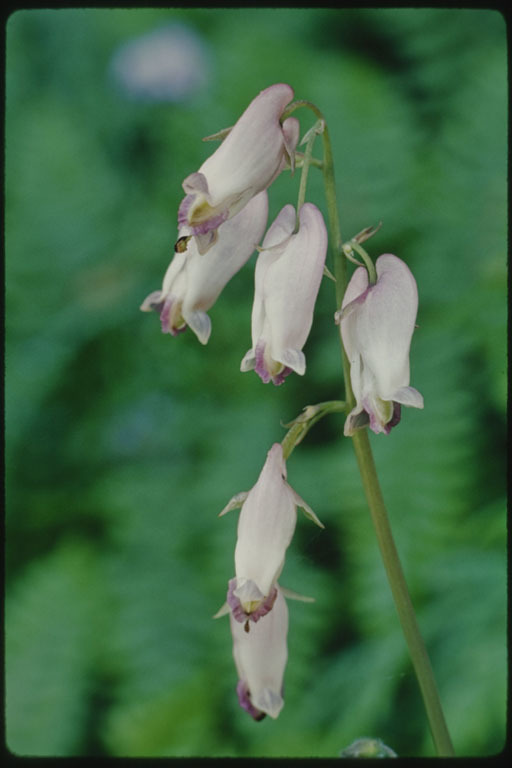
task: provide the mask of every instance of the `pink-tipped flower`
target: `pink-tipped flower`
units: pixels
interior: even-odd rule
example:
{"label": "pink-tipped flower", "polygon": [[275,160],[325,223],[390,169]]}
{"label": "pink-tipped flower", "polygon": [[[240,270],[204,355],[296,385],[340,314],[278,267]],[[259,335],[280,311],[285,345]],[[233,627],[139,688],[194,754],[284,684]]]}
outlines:
{"label": "pink-tipped flower", "polygon": [[376,261],[377,282],[369,285],[367,269],[363,267],[357,268],[348,284],[340,312],[336,313],[336,318],[339,323],[343,342],[350,364],[350,380],[357,404],[346,419],[344,431],[345,435],[351,435],[358,429],[368,425],[373,432],[387,434],[400,421],[401,405],[423,408],[423,396],[410,385],[409,350],[414,329],[418,305],[418,296],[416,282],[411,272],[405,263],[394,255],[384,253]]}
{"label": "pink-tipped flower", "polygon": [[244,209],[231,219],[225,222],[219,230],[219,238],[206,254],[199,253],[194,237],[189,239],[184,251],[176,252],[166,272],[161,290],[151,293],[140,306],[143,311],[157,310],[160,314],[162,331],[174,336],[183,331],[189,326],[202,344],[207,344],[211,331],[211,321],[206,311],[212,307],[225,285],[247,261],[262,238],[268,215],[268,193],[264,191],[253,198]]}
{"label": "pink-tipped flower", "polygon": [[247,633],[244,628],[231,614],[230,621],[233,643],[233,655],[239,678],[237,686],[237,692],[240,705],[256,720],[260,720],[267,715],[275,719],[279,714],[284,704],[283,697],[283,680],[287,659],[288,608],[282,590],[278,587],[273,610]]}
{"label": "pink-tipped flower", "polygon": [[217,227],[243,208],[253,196],[268,187],[288,163],[293,167],[294,152],[299,138],[299,124],[296,118],[289,117],[281,124],[280,119],[286,107],[293,97],[293,89],[287,84],[276,84],[264,90],[253,100],[216,151],[203,163],[197,172],[190,175],[182,182],[186,195],[178,210],[178,227],[187,227],[187,234],[195,234],[200,252],[205,252],[215,240]]}
{"label": "pink-tipped flower", "polygon": [[293,371],[300,375],[305,374],[306,362],[302,350],[311,329],[314,307],[323,274],[327,247],[327,233],[322,214],[316,206],[306,202],[299,211],[299,229],[295,234],[296,214],[293,205],[285,205],[266,234],[256,265],[255,276],[255,291],[252,315],[252,347],[246,354],[241,363],[241,371],[254,370],[266,384],[271,380],[276,385],[282,384],[286,376]]}
{"label": "pink-tipped flower", "polygon": [[235,620],[241,623],[256,622],[272,610],[278,591],[276,583],[284,565],[286,551],[292,539],[297,519],[296,506],[301,507],[306,515],[318,525],[324,527],[311,509],[286,481],[286,466],[280,443],[275,443],[267,454],[267,458],[256,484],[248,493],[238,494],[227,505],[220,515],[238,506],[242,506],[239,518],[237,543],[235,550],[235,577],[229,581],[227,603]]}

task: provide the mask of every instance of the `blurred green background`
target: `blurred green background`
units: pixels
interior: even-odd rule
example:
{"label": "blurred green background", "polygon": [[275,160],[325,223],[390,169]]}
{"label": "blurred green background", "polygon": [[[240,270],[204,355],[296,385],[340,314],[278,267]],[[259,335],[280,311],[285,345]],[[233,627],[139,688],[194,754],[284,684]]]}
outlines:
{"label": "blurred green background", "polygon": [[[204,348],[190,331],[174,339],[160,333],[158,317],[138,311],[143,297],[160,286],[174,244],[182,181],[216,148],[200,139],[233,123],[261,88],[288,81],[299,98],[315,101],[326,116],[333,140],[343,238],[382,220],[384,226],[368,245],[371,255],[393,251],[410,265],[419,284],[420,306],[411,355],[412,384],[425,395],[425,411],[405,409],[399,429],[371,438],[391,521],[458,755],[489,755],[502,749],[505,731],[506,653],[505,417],[506,407],[506,221],[507,103],[505,22],[497,11],[448,10],[200,9],[20,10],[8,19],[6,99],[6,702],[8,747],[16,754],[50,756],[336,756],[359,736],[378,737],[399,754],[432,756],[433,747],[361,489],[350,441],[342,437],[343,417],[335,413],[315,426],[287,464],[289,481],[326,524],[323,532],[300,515],[281,583],[316,598],[315,604],[291,603],[285,706],[278,720],[256,723],[238,707],[228,621],[210,619],[223,602],[233,563],[237,514],[216,518],[230,496],[255,484],[267,451],[305,404],[341,397],[340,360],[332,282],[323,281],[307,346],[307,375],[289,377],[281,388],[263,384],[254,373],[240,374],[239,362],[249,347],[254,258],[228,285],[211,312],[213,336]],[[283,174],[270,189],[270,220],[298,193],[298,179]],[[325,211],[321,174],[312,168],[307,197]],[[309,112],[299,111],[302,134],[313,124]]]}

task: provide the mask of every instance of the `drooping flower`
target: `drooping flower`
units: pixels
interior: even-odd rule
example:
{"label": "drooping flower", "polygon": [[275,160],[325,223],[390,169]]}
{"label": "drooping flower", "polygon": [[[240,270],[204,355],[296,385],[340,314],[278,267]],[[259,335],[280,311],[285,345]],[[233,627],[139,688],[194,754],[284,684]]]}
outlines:
{"label": "drooping flower", "polygon": [[276,596],[273,610],[247,632],[231,613],[230,620],[233,643],[233,655],[239,678],[237,686],[237,692],[240,705],[256,720],[260,720],[267,715],[275,719],[279,714],[284,704],[283,697],[283,679],[288,655],[287,648],[288,610],[284,596],[280,588],[276,585]]}
{"label": "drooping flower", "polygon": [[275,443],[267,454],[267,458],[256,484],[248,493],[236,494],[220,514],[241,506],[235,555],[235,577],[229,581],[227,603],[235,620],[245,624],[250,620],[256,622],[271,611],[278,594],[277,581],[284,565],[286,551],[292,539],[297,519],[296,508],[301,507],[306,515],[322,528],[323,526],[307,503],[296,493],[286,481],[287,474],[281,443]]}
{"label": "drooping flower", "polygon": [[189,326],[202,344],[207,344],[211,331],[211,321],[206,312],[215,302],[226,284],[247,261],[262,238],[268,215],[268,194],[264,191],[254,197],[242,211],[221,226],[217,241],[206,254],[199,253],[194,238],[184,238],[185,250],[176,252],[166,272],[161,290],[151,293],[140,306],[143,311],[157,310],[160,314],[163,333],[177,335]]}
{"label": "drooping flower", "polygon": [[306,202],[299,211],[299,229],[295,234],[296,214],[293,205],[285,205],[266,234],[256,265],[255,276],[255,291],[252,315],[252,347],[246,354],[241,363],[241,371],[254,370],[266,384],[271,380],[276,385],[282,384],[286,376],[293,371],[301,375],[305,373],[306,363],[302,350],[311,329],[314,307],[323,274],[327,245],[327,233],[322,214],[316,206]]}
{"label": "drooping flower", "polygon": [[356,269],[347,287],[341,309],[336,315],[345,349],[350,363],[350,380],[357,404],[345,420],[344,435],[351,435],[358,429],[368,425],[373,432],[389,434],[390,430],[400,421],[401,405],[423,408],[423,396],[409,384],[410,378],[409,351],[418,307],[418,296],[416,282],[410,270],[404,262],[392,254],[383,254],[376,261],[377,280],[375,284],[369,283],[367,270],[363,266]]}
{"label": "drooping flower", "polygon": [[190,175],[182,182],[186,195],[178,210],[178,226],[187,228],[187,234],[195,235],[201,252],[205,252],[215,240],[217,230],[221,223],[232,217],[245,206],[252,197],[269,186],[288,163],[293,167],[294,152],[299,136],[299,124],[296,118],[289,117],[281,124],[280,119],[286,107],[293,97],[293,89],[287,84],[276,84],[262,91],[250,104],[219,147],[201,166],[197,172]]}

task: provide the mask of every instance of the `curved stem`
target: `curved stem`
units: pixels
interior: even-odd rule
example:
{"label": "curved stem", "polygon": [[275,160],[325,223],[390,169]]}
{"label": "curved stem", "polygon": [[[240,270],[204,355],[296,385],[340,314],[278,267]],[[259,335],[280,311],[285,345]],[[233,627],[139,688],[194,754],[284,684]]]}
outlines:
{"label": "curved stem", "polygon": [[329,413],[336,412],[340,412],[345,410],[345,403],[342,401],[326,401],[313,406],[307,406],[303,409],[303,413],[287,426],[291,427],[281,442],[283,451],[283,456],[285,460],[289,457],[294,448],[299,444],[312,426]]}
{"label": "curved stem", "polygon": [[[369,507],[378,543],[399,618],[419,685],[436,750],[439,756],[454,756],[454,751],[444,717],[430,660],[422,639],[398,554],[393,537],[376,470],[367,430],[356,431],[352,439],[365,494]],[[347,270],[339,222],[332,151],[329,133],[323,115],[315,105],[308,101],[296,101],[287,108],[285,115],[291,114],[296,108],[304,106],[312,110],[317,117],[324,120],[323,145],[324,149],[323,170],[330,238],[336,283],[336,310],[340,309],[347,284]],[[346,413],[354,407],[355,400],[350,381],[350,368],[340,335],[340,340],[346,396]],[[299,435],[298,425],[294,424],[292,428]]]}
{"label": "curved stem", "polygon": [[360,255],[363,260],[367,270],[368,274],[369,283],[374,285],[377,281],[377,277],[376,270],[375,266],[368,254],[358,243],[352,240],[344,246],[345,255],[347,255],[346,251],[349,250],[349,252],[354,250]]}
{"label": "curved stem", "polygon": [[283,454],[283,458],[287,460],[295,447],[300,443],[305,433],[305,423],[295,423],[289,430],[281,442]]}
{"label": "curved stem", "polygon": [[312,152],[314,141],[316,137],[314,130],[307,141],[306,149],[303,162],[300,182],[298,199],[296,212],[297,220],[296,230],[298,230],[299,220],[299,213],[301,208],[305,201],[307,182],[308,174],[312,156]]}

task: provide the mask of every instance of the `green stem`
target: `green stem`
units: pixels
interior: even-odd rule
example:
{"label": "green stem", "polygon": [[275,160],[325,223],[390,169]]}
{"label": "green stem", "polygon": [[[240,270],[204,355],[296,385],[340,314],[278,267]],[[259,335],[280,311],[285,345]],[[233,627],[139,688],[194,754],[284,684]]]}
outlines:
{"label": "green stem", "polygon": [[[366,428],[356,432],[352,438],[364,490],[369,507],[378,543],[399,618],[419,685],[435,747],[439,756],[454,756],[454,751],[444,717],[432,668],[418,625],[392,533],[376,470],[368,434]],[[323,170],[330,238],[336,282],[336,310],[340,309],[347,284],[347,270],[339,222],[332,151],[328,128],[324,120],[323,145],[324,149]],[[340,340],[346,396],[346,413],[354,407],[355,401],[350,381],[350,368],[340,335]],[[324,119],[322,114],[315,105],[307,101],[296,101],[286,109],[286,116],[301,106],[311,109],[318,118]],[[292,431],[300,425],[294,424]]]}
{"label": "green stem", "polygon": [[[295,153],[295,158],[296,168],[301,168],[304,162],[305,154],[297,151]],[[310,161],[310,166],[313,166],[317,168],[322,169],[323,165],[322,161],[314,157],[311,157],[309,163]]]}
{"label": "green stem", "polygon": [[350,250],[354,250],[360,255],[364,262],[368,272],[369,283],[374,285],[377,281],[377,276],[375,266],[373,262],[366,251],[356,242],[352,239],[343,249],[349,248]]}
{"label": "green stem", "polygon": [[306,430],[306,425],[303,423],[295,423],[288,431],[281,443],[283,454],[283,458],[287,460],[295,447],[302,439]]}
{"label": "green stem", "polygon": [[303,413],[292,422],[289,430],[282,441],[283,456],[285,460],[289,457],[294,448],[299,444],[312,426],[329,413],[336,412],[341,412],[345,410],[345,403],[342,401],[326,401],[313,406],[307,406],[303,409]]}
{"label": "green stem", "polygon": [[305,201],[308,174],[312,156],[312,152],[314,141],[316,137],[315,133],[312,132],[307,142],[302,168],[297,205],[297,223],[296,228],[298,232],[299,220],[299,213],[301,208]]}
{"label": "green stem", "polygon": [[454,751],[446,724],[430,660],[421,635],[392,533],[376,470],[367,429],[356,431],[352,439],[366,497],[369,507],[379,546],[401,625],[421,691],[434,743],[439,756],[454,756]]}

